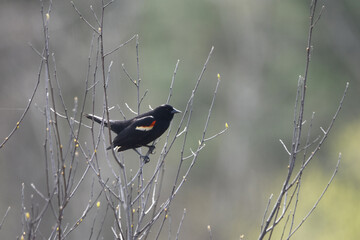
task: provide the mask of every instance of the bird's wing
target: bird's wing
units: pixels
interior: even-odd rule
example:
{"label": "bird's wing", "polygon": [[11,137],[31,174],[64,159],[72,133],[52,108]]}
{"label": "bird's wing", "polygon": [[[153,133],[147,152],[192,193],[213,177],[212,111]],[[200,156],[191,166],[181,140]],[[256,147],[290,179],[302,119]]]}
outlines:
{"label": "bird's wing", "polygon": [[117,134],[118,134],[122,131],[128,126],[129,126],[130,123],[131,125],[131,121],[127,120],[123,121],[117,120],[118,121],[110,120],[111,126],[111,130]]}
{"label": "bird's wing", "polygon": [[154,128],[156,121],[153,116],[145,116],[147,117],[136,118],[132,120],[130,124],[119,133],[114,139],[114,146],[131,145],[136,145],[137,143],[141,143],[143,138],[148,135],[148,132]]}

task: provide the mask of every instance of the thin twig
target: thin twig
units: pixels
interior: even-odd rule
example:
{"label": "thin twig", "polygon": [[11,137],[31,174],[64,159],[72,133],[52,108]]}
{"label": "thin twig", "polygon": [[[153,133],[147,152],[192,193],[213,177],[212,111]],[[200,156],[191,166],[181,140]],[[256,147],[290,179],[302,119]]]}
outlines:
{"label": "thin twig", "polygon": [[92,5],[90,5],[90,8],[96,20],[99,27],[101,26],[100,22],[94,10]]}
{"label": "thin twig", "polygon": [[0,231],[2,227],[6,217],[7,217],[8,214],[11,208],[9,205],[0,223]]}
{"label": "thin twig", "polygon": [[131,82],[136,86],[138,85],[136,84],[138,84],[136,80],[133,80],[133,79],[125,68],[125,65],[123,64],[121,65],[124,72]]}
{"label": "thin twig", "polygon": [[137,34],[135,35],[125,42],[121,44],[114,49],[110,51],[109,52],[104,54],[104,58],[105,57],[113,53],[118,50],[122,47],[126,45],[130,42],[136,38]]}
{"label": "thin twig", "polygon": [[102,33],[102,27],[101,29],[102,25],[100,28],[100,31],[91,25],[87,20],[88,19],[85,19],[79,10],[78,10],[73,1],[70,1],[70,2],[74,8],[75,10],[78,14],[81,20],[83,20],[92,30],[98,34],[100,34],[101,31]]}
{"label": "thin twig", "polygon": [[291,155],[290,151],[288,150],[285,144],[282,140],[283,139],[279,139],[280,142],[283,146],[285,150],[288,154],[289,155]]}
{"label": "thin twig", "polygon": [[264,224],[267,213],[273,196],[273,194],[271,194],[268,201],[264,214],[262,221],[261,228],[260,226],[260,231],[264,230],[263,229]]}
{"label": "thin twig", "polygon": [[175,78],[179,64],[180,60],[178,59],[175,67],[171,82],[170,86],[169,93],[166,103],[167,105],[170,101],[170,99],[172,95],[173,90],[173,86],[175,79]]}
{"label": "thin twig", "polygon": [[212,240],[213,239],[211,227],[209,224],[207,227],[207,229],[209,233],[209,239]]}
{"label": "thin twig", "polygon": [[186,209],[184,209],[182,217],[180,222],[179,225],[176,235],[176,240],[180,239],[179,238],[180,230],[186,214]]}
{"label": "thin twig", "polygon": [[136,115],[138,115],[138,113],[131,108],[126,102],[125,105],[128,109],[129,111]]}
{"label": "thin twig", "polygon": [[30,98],[25,109],[20,118],[13,129],[9,134],[3,141],[0,145],[0,149],[4,146],[7,141],[11,138],[17,129],[19,129],[20,125],[25,117],[29,109],[37,91],[40,81],[42,69],[44,61],[42,57],[42,59],[39,67],[37,81],[35,85],[34,89]]}
{"label": "thin twig", "polygon": [[296,228],[289,234],[288,239],[297,231],[308,218],[318,205],[321,200],[329,187],[338,171],[339,166],[341,159],[341,153],[339,153],[339,155],[337,163],[334,171],[330,179],[325,188],[313,206],[308,213],[302,220]]}

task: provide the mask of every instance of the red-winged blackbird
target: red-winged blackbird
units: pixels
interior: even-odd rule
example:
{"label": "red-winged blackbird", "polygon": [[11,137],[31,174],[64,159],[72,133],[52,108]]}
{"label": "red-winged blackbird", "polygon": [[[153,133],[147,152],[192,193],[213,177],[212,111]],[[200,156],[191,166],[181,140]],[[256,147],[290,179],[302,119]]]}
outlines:
{"label": "red-winged blackbird", "polygon": [[[137,116],[129,120],[119,121],[110,120],[111,130],[117,134],[113,141],[113,146],[118,152],[123,151],[130,149],[135,149],[144,146],[148,147],[150,154],[155,147],[147,145],[161,136],[168,128],[173,117],[175,113],[179,113],[182,112],[178,110],[169,105],[164,104],[150,111],[143,114]],[[105,127],[108,127],[108,124],[106,120],[99,117],[91,114],[87,114],[86,117],[96,122],[101,124],[103,121]],[[111,146],[107,148],[107,149],[111,149]]]}

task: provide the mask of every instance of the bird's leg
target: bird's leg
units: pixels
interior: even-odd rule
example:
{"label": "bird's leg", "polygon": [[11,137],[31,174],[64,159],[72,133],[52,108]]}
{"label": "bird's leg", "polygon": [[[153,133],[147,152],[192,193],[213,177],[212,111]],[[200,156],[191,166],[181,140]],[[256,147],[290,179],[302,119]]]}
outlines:
{"label": "bird's leg", "polygon": [[150,160],[149,156],[148,158],[148,153],[147,155],[143,155],[135,148],[133,148],[134,151],[142,158],[143,158],[145,164],[149,162]]}
{"label": "bird's leg", "polygon": [[150,154],[154,154],[155,145],[154,144],[152,145],[146,145],[144,146],[148,147],[148,152],[144,155],[142,155],[136,148],[132,149],[142,158],[143,158],[145,164],[149,162],[150,160],[149,156]]}
{"label": "bird's leg", "polygon": [[148,146],[148,153],[150,154],[154,154],[155,145],[154,144],[152,145],[146,145],[147,148]]}

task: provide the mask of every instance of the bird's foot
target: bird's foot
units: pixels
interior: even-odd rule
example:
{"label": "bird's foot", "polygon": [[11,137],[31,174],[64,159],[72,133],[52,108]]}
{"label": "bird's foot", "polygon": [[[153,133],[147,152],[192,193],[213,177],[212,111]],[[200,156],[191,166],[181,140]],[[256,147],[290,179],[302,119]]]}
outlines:
{"label": "bird's foot", "polygon": [[143,156],[142,156],[144,163],[145,164],[149,162],[150,160],[149,156],[145,155]]}

